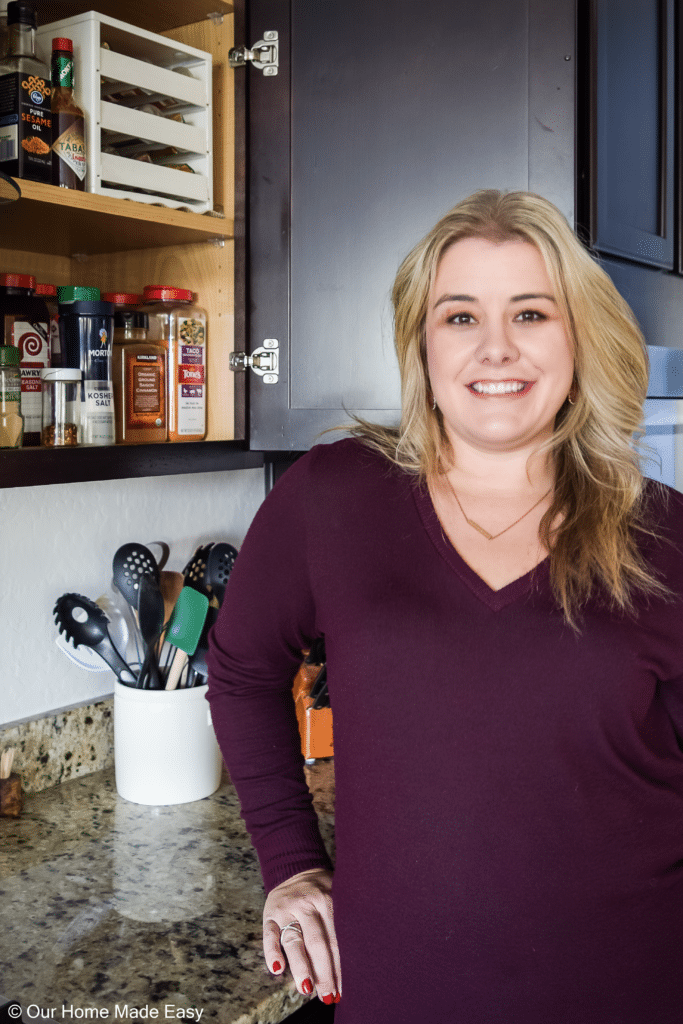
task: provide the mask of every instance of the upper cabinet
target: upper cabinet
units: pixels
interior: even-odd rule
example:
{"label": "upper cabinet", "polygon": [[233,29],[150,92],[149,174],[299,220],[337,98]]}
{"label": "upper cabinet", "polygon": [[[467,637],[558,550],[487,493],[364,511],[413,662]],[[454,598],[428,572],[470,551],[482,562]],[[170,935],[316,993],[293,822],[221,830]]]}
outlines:
{"label": "upper cabinet", "polygon": [[472,191],[486,187],[536,190],[556,202],[572,221],[574,213],[574,131],[575,3],[542,0],[427,0],[416,6],[412,0],[350,0],[336,5],[309,1],[248,0],[245,30],[236,40],[251,47],[269,32],[279,33],[279,68],[276,76],[250,66],[235,72],[247,80],[249,104],[248,350],[278,343],[278,380],[249,372],[251,447],[266,450],[307,449],[325,429],[349,422],[350,413],[383,422],[396,421],[400,404],[399,376],[393,349],[389,291],[402,258],[437,219]]}
{"label": "upper cabinet", "polygon": [[[97,286],[103,291],[140,292],[145,284],[171,284],[194,291],[208,313],[208,431],[204,442],[58,450],[29,449],[0,451],[0,486],[8,486],[212,470],[260,464],[257,455],[244,450],[243,382],[229,370],[229,357],[234,345],[234,206],[235,130],[233,76],[227,57],[234,40],[233,4],[217,0],[210,8],[194,0],[142,5],[126,0],[106,0],[96,5],[101,13],[211,53],[213,70],[213,210],[207,215],[110,196],[78,192],[21,180],[22,199],[0,209],[0,271],[32,274],[40,281],[60,285],[79,284]],[[39,4],[41,25],[94,8],[92,0],[46,3]]]}
{"label": "upper cabinet", "polygon": [[677,261],[676,210],[679,199],[675,178],[678,109],[676,33],[678,29],[675,0],[592,0],[580,8],[579,45],[584,62],[579,80],[582,112],[579,123],[580,151],[580,219],[587,228],[591,243],[601,253],[672,271]]}

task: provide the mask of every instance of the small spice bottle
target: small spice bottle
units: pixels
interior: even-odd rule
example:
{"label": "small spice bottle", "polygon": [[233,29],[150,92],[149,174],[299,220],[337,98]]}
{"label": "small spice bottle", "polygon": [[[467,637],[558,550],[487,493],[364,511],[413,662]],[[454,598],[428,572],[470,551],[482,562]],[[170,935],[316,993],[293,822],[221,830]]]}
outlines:
{"label": "small spice bottle", "polygon": [[18,348],[12,346],[0,345],[0,448],[18,448],[22,446],[24,420],[21,411],[21,395],[20,354]]}
{"label": "small spice bottle", "polygon": [[50,337],[50,366],[57,367],[62,366],[61,353],[61,347],[58,324],[59,318],[58,310],[57,289],[56,285],[45,283],[37,283],[35,288],[34,295],[44,300],[50,317],[49,329]]}
{"label": "small spice bottle", "polygon": [[166,350],[164,345],[147,341],[149,318],[145,313],[117,311],[114,315],[113,383],[114,395],[116,442],[126,444],[163,442],[167,440],[167,409]]}
{"label": "small spice bottle", "polygon": [[192,291],[169,286],[145,286],[143,294],[145,304],[141,310],[149,315],[150,321],[149,339],[165,344],[168,355],[168,441],[200,441],[206,435],[207,363],[207,316],[205,310],[194,304]]}
{"label": "small spice bottle", "polygon": [[80,384],[82,374],[79,369],[63,368],[50,368],[41,370],[43,423],[41,443],[46,447],[77,446],[81,403]]}

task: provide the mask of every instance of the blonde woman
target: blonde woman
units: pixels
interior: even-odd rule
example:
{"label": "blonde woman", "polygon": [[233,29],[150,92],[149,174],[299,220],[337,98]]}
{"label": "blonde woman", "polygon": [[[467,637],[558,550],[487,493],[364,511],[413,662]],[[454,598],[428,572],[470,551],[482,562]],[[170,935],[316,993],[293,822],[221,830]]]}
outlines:
{"label": "blonde woman", "polygon": [[[452,1021],[461,1024],[681,1024],[683,977],[683,496],[642,478],[634,445],[647,383],[646,348],[628,307],[552,205],[534,194],[482,191],[456,206],[405,259],[394,285],[395,336],[403,387],[403,417],[396,431],[361,423],[352,438],[314,448],[287,473],[263,504],[241,551],[212,640],[210,695],[213,719],[262,867],[266,889],[264,948],[267,966],[276,975],[289,967],[299,990],[336,1005],[336,1024]],[[290,688],[303,648],[324,635],[334,722],[337,854],[333,877],[304,782]]]}

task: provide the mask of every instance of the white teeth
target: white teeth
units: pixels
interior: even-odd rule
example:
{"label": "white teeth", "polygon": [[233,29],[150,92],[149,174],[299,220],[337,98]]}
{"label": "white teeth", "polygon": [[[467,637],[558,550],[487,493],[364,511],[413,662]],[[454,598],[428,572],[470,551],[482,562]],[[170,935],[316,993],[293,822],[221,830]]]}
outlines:
{"label": "white teeth", "polygon": [[472,389],[482,394],[505,394],[517,392],[523,390],[526,385],[525,382],[517,381],[510,381],[506,382],[490,383],[475,382],[471,385]]}

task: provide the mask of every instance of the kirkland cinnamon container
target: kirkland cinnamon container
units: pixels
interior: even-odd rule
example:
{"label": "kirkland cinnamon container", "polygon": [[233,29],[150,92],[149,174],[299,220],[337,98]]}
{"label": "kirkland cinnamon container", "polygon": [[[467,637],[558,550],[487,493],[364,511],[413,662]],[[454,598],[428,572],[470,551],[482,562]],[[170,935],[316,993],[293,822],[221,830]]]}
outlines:
{"label": "kirkland cinnamon container", "polygon": [[169,441],[200,441],[206,435],[206,418],[207,316],[205,310],[193,303],[193,293],[189,290],[166,286],[146,286],[143,293],[144,303],[140,311],[149,316],[148,341],[163,342],[167,348],[168,382],[168,395],[167,408]]}

